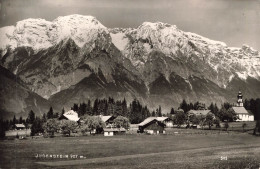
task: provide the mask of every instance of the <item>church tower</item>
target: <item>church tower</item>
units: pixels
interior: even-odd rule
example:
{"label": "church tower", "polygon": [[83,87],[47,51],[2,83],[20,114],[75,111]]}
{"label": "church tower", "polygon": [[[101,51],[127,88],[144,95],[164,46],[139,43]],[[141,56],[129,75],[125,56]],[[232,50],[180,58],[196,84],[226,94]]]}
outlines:
{"label": "church tower", "polygon": [[239,107],[243,107],[243,103],[242,96],[243,98],[241,91],[239,91],[237,97],[238,101],[237,99],[237,106]]}

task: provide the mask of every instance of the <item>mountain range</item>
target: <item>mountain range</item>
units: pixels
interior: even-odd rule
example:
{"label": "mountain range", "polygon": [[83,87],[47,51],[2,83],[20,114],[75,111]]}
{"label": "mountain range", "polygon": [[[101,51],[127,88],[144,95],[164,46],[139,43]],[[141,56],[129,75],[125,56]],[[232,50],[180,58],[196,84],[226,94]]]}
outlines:
{"label": "mountain range", "polygon": [[[59,112],[64,106],[67,110],[75,103],[80,103],[99,98],[113,97],[117,99],[126,98],[127,102],[135,98],[152,109],[161,105],[164,112],[168,112],[171,107],[176,106],[184,99],[189,102],[201,101],[207,104],[214,102],[220,104],[226,101],[235,102],[237,93],[240,89],[246,98],[253,98],[260,97],[260,56],[258,51],[246,45],[240,48],[228,47],[225,43],[209,39],[193,33],[182,31],[174,25],[158,22],[154,23],[145,22],[136,28],[108,28],[101,24],[94,16],[70,15],[57,18],[51,22],[43,19],[28,19],[20,21],[14,26],[0,27],[0,44],[1,78],[3,82],[1,86],[1,116],[8,114],[26,113],[29,109],[33,109],[38,115],[47,111],[48,106],[52,106]],[[22,97],[13,91],[25,92]]]}

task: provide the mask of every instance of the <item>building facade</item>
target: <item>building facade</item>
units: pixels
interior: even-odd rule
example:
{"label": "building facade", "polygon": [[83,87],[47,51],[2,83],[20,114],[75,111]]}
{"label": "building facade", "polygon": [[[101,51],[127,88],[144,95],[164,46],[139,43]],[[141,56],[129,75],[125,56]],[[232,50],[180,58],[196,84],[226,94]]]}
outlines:
{"label": "building facade", "polygon": [[239,91],[237,97],[237,102],[236,106],[233,106],[232,109],[238,117],[239,118],[235,121],[254,121],[254,115],[249,111],[244,108],[243,101],[243,96],[241,91]]}

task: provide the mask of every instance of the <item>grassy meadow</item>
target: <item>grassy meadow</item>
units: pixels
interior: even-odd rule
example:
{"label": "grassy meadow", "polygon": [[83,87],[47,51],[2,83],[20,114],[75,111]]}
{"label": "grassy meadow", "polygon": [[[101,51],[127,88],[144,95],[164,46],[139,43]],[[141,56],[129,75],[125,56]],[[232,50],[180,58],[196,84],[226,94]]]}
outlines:
{"label": "grassy meadow", "polygon": [[[247,132],[225,131],[190,129],[180,129],[172,128],[167,130],[167,135],[154,135],[134,134],[118,135],[111,137],[105,137],[102,135],[79,137],[63,137],[45,138],[41,137],[36,139],[28,138],[24,140],[0,140],[0,168],[112,168],[189,168],[255,168],[259,167],[260,159],[260,137],[253,136],[251,130]],[[38,155],[62,155],[62,158],[46,157],[35,158]],[[65,155],[69,156],[67,159]]]}

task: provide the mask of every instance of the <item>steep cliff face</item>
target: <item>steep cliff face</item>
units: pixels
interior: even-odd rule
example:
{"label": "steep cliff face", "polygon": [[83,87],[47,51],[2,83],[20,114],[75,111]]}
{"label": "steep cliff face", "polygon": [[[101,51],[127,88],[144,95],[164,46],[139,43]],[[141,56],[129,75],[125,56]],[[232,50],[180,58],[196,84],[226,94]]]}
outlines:
{"label": "steep cliff face", "polygon": [[16,76],[8,70],[0,66],[0,96],[1,94],[0,101],[0,117],[5,118],[11,118],[16,114],[18,119],[18,115],[21,116],[27,117],[29,111],[32,110],[37,114],[35,115],[41,115],[44,113],[46,113],[51,105],[49,101],[44,99],[40,96],[30,91],[20,78]]}
{"label": "steep cliff face", "polygon": [[102,98],[111,96],[117,98],[125,98],[129,100],[137,98],[152,108],[162,105],[167,110],[172,106],[178,104],[184,98],[189,101],[195,101],[199,100],[208,103],[212,101],[220,103],[227,100],[232,102],[238,89],[242,89],[248,97],[260,97],[260,59],[259,52],[245,45],[241,48],[229,48],[225,43],[211,40],[195,34],[179,30],[176,26],[159,22],[155,23],[145,22],[137,28],[125,29],[121,28],[109,29],[104,26],[95,18],[91,16],[71,15],[58,18],[51,22],[41,19],[29,19],[18,22],[16,26],[12,26],[0,28],[0,53],[1,65],[18,76],[30,90],[62,107],[69,107],[75,102],[81,102],[98,97]]}
{"label": "steep cliff face", "polygon": [[[121,50],[125,57],[129,58],[136,67],[138,67],[141,72],[146,71],[153,63],[155,59],[161,58],[162,65],[156,63],[158,67],[154,66],[154,70],[158,68],[167,78],[171,72],[175,72],[185,78],[189,77],[190,75],[194,75],[207,78],[221,87],[226,87],[233,77],[237,76],[241,79],[245,79],[248,77],[252,77],[259,80],[260,78],[260,60],[258,51],[255,50],[250,47],[245,45],[241,48],[237,48],[227,47],[226,43],[211,40],[193,33],[180,31],[176,26],[158,22],[159,23],[153,23],[145,22],[136,29],[114,29],[110,30],[113,43]],[[173,63],[173,62],[186,65],[180,67]],[[162,69],[159,67],[161,66],[165,67]]]}

